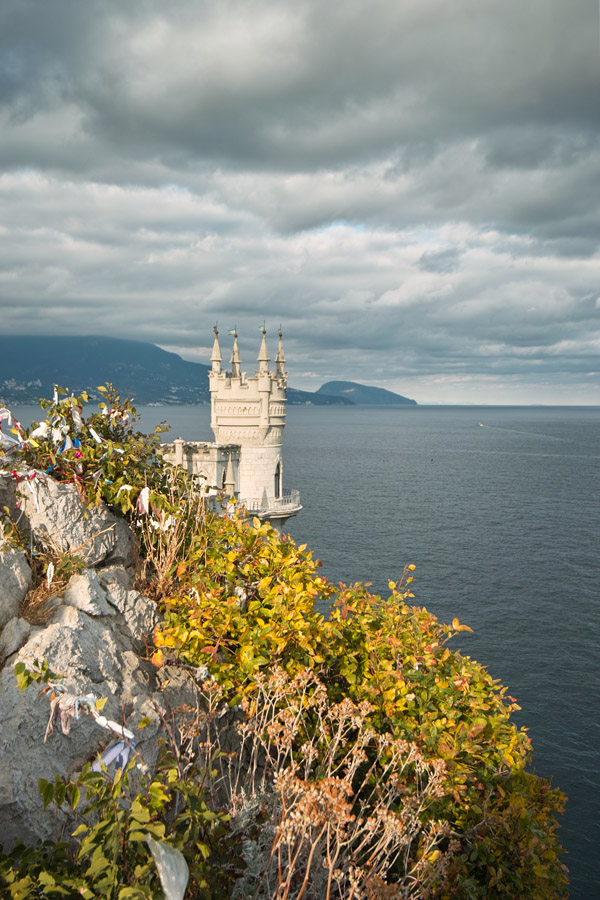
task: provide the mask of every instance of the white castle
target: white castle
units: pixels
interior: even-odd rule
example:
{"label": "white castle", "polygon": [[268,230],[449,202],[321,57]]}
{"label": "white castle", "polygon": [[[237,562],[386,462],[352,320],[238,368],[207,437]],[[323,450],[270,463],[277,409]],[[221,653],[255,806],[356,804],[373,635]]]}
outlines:
{"label": "white castle", "polygon": [[223,371],[219,335],[216,325],[209,379],[211,399],[211,426],[216,442],[189,442],[179,439],[163,447],[166,460],[180,466],[207,486],[220,488],[239,507],[244,507],[251,514],[280,526],[301,509],[298,491],[283,491],[282,431],[285,425],[287,378],[281,331],[280,332],[274,372],[269,369],[269,356],[264,326],[255,376],[250,378],[242,371],[237,332],[235,332],[229,372]]}

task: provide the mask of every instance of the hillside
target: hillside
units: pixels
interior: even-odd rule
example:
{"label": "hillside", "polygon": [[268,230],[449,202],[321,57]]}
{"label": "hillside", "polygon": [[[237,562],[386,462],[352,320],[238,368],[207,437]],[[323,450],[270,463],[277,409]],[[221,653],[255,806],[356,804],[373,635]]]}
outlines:
{"label": "hillside", "polygon": [[[115,384],[123,396],[134,397],[137,404],[185,404],[208,403],[210,399],[208,377],[209,366],[184,360],[179,356],[147,342],[98,336],[0,336],[0,402],[25,404],[37,402],[39,398],[51,396],[54,384],[70,388],[75,394],[87,389],[93,396],[97,386],[109,381]],[[325,392],[313,393],[289,388],[288,397],[289,404],[339,405],[352,402],[343,396],[330,396]]]}
{"label": "hillside", "polygon": [[288,404],[295,405],[317,405],[321,406],[326,405],[349,406],[355,405],[352,400],[343,396],[330,395],[325,393],[305,391],[288,387],[287,394]]}
{"label": "hillside", "polygon": [[348,381],[331,381],[321,386],[317,392],[345,399],[356,405],[369,406],[417,406],[416,401],[384,389]]}
{"label": "hillside", "polygon": [[133,396],[138,403],[189,403],[208,402],[208,366],[185,361],[176,354],[167,352],[149,343],[138,341],[97,336],[72,337],[40,336],[0,336],[0,398],[5,402],[31,403],[43,396],[51,396],[54,383],[69,387],[72,391],[91,390],[107,381],[113,382],[123,395]]}

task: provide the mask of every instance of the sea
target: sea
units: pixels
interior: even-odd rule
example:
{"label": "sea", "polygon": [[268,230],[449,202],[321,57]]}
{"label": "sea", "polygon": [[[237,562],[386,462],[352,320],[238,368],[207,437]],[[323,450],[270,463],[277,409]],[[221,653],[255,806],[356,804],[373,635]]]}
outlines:
{"label": "sea", "polygon": [[[571,897],[575,900],[598,900],[600,889],[600,407],[331,407],[289,406],[284,439],[283,487],[299,489],[303,510],[283,527],[298,543],[307,543],[322,564],[322,573],[335,582],[372,582],[372,592],[386,595],[388,581],[398,579],[406,564],[415,564],[414,603],[426,607],[445,623],[457,617],[474,631],[460,636],[460,651],[476,659],[516,697],[521,708],[514,722],[528,728],[534,747],[532,769],[568,794],[560,835],[571,877]],[[209,406],[192,407],[146,407],[139,410],[146,429],[165,419],[172,425],[167,439],[211,440]]]}

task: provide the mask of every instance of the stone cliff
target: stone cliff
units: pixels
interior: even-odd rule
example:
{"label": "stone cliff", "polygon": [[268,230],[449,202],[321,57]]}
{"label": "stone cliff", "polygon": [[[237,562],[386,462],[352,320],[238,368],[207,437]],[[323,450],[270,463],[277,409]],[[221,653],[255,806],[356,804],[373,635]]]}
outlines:
{"label": "stone cliff", "polygon": [[[136,543],[128,525],[102,505],[88,509],[73,487],[56,483],[42,473],[29,472],[23,477],[0,473],[0,508],[29,544],[28,550],[14,549],[0,531],[0,845],[7,852],[19,837],[26,842],[67,835],[65,814],[45,809],[38,791],[38,779],[72,776],[118,738],[82,710],[77,720],[67,714],[64,732],[59,725],[44,743],[51,706],[48,695],[39,697],[34,685],[20,692],[14,674],[15,663],[23,663],[30,669],[36,661],[46,660],[51,670],[61,675],[61,684],[70,698],[90,695],[108,700],[102,711],[103,719],[135,733],[136,751],[148,766],[157,758],[160,715],[182,703],[197,704],[197,686],[188,670],[166,666],[158,672],[145,657],[145,640],[160,619],[155,603],[134,589]],[[50,576],[43,615],[32,616],[29,602],[34,581],[30,561],[41,553],[77,559],[77,569],[55,594]],[[136,731],[142,717],[152,720],[145,729]]]}

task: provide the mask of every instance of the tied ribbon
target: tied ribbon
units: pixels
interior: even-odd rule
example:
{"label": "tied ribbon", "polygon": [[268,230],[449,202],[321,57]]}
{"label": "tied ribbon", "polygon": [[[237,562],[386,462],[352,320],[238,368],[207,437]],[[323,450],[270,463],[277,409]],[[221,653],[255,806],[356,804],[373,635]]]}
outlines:
{"label": "tied ribbon", "polygon": [[[51,692],[50,714],[44,738],[44,744],[54,731],[56,723],[60,717],[62,733],[66,735],[70,733],[72,719],[78,720],[82,712],[90,715],[98,725],[116,734],[121,739],[110,745],[92,765],[93,771],[101,771],[102,764],[106,766],[114,762],[121,768],[125,767],[132,751],[135,747],[134,734],[128,729],[114,721],[108,719],[97,710],[95,694],[80,695],[67,692],[63,685],[53,682],[49,682],[42,692]],[[143,763],[139,763],[141,769],[147,770]]]}
{"label": "tied ribbon", "polygon": [[106,748],[100,756],[94,762],[91,767],[92,771],[100,772],[103,765],[107,767],[114,762],[116,763],[116,768],[124,769],[128,762],[131,752],[135,745],[125,743],[125,741],[118,741]]}
{"label": "tied ribbon", "polygon": [[11,474],[16,480],[17,484],[21,482],[21,481],[25,481],[30,482],[34,480],[37,474],[34,470],[31,474],[23,475],[15,470],[11,470]]}

